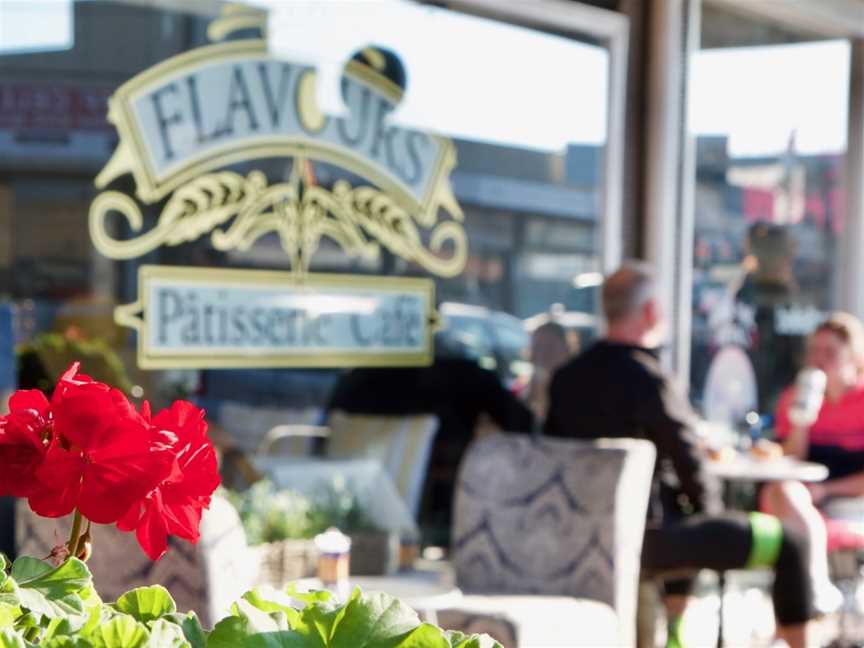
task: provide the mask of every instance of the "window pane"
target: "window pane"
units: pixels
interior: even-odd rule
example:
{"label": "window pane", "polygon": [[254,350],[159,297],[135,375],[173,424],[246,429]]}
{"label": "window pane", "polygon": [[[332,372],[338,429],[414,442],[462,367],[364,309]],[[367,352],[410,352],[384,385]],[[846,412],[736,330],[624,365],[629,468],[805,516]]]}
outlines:
{"label": "window pane", "polygon": [[749,408],[772,414],[780,391],[792,382],[801,363],[804,338],[837,302],[839,271],[836,261],[844,228],[842,176],[845,155],[849,62],[849,43],[841,40],[808,41],[788,30],[710,9],[703,15],[702,40],[705,45],[691,60],[691,126],[696,139],[695,230],[691,380],[692,396],[708,417],[736,423]]}
{"label": "window pane", "polygon": [[[426,268],[383,250],[379,257],[349,257],[333,238],[323,238],[311,262],[311,272],[433,277],[438,302],[480,308],[478,325],[458,334],[470,342],[467,353],[509,381],[522,371],[522,349],[527,342],[521,323],[558,302],[571,314],[592,315],[595,291],[577,279],[598,272],[603,149],[607,138],[608,52],[591,41],[410,2],[260,2],[252,3],[268,11],[270,54],[316,68],[316,100],[325,116],[348,116],[353,107],[341,84],[348,59],[370,46],[391,52],[405,72],[401,97],[388,119],[404,128],[428,130],[451,140],[458,157],[449,179],[469,242],[466,266],[455,278],[435,277]],[[0,288],[20,309],[18,341],[51,345],[53,339],[99,341],[120,359],[107,365],[120,368],[153,401],[196,391],[215,416],[224,401],[233,400],[291,408],[322,408],[336,370],[142,371],[136,365],[135,333],[114,323],[114,308],[138,299],[137,275],[141,264],[288,270],[292,264],[276,233],[267,234],[248,249],[215,250],[208,235],[174,246],[163,246],[140,258],[118,261],[106,258],[94,248],[88,231],[88,211],[98,192],[93,181],[117,147],[117,130],[107,119],[108,99],[123,83],[164,60],[209,44],[208,27],[215,16],[202,12],[206,4],[167,0],[157,3],[68,0],[0,2],[0,92],[0,234],[10,243],[0,256]],[[367,181],[337,164],[311,161],[303,169],[304,181],[331,192],[340,180],[357,187]],[[227,164],[226,169],[244,174],[260,169],[271,184],[291,179],[295,160],[275,157]],[[121,217],[113,218],[111,236],[127,240],[155,227],[166,201],[142,204],[143,228],[136,234]],[[53,380],[66,356],[30,367],[43,382]],[[135,197],[136,181],[126,173],[107,188]],[[10,39],[6,31],[27,12],[27,42]],[[170,110],[213,112],[211,104],[184,108],[166,98]],[[420,227],[423,245],[430,247],[428,228]],[[244,114],[242,96],[232,110]]]}

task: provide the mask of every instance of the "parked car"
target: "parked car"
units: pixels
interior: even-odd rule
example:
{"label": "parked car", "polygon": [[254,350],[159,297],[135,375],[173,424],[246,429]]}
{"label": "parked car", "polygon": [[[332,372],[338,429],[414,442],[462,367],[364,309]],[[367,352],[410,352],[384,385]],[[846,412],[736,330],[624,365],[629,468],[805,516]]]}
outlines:
{"label": "parked car", "polygon": [[436,336],[436,354],[470,358],[476,361],[481,366],[498,374],[504,384],[509,386],[518,378],[531,372],[527,359],[530,337],[520,319],[507,313],[478,306],[451,302],[446,302],[440,305],[440,312],[443,317],[443,326]]}

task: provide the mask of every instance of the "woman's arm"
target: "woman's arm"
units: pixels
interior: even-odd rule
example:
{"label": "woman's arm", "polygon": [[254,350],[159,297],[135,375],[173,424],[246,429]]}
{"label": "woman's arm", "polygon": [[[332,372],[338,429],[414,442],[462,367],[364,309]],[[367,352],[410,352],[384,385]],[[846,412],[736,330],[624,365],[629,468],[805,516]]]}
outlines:
{"label": "woman's arm", "polygon": [[806,459],[809,449],[809,426],[791,426],[790,431],[782,443],[784,454],[789,455],[802,460]]}
{"label": "woman's arm", "polygon": [[809,484],[808,487],[815,504],[827,497],[857,497],[864,496],[864,472],[860,472],[855,474],[825,482]]}
{"label": "woman's arm", "polygon": [[782,393],[778,401],[776,412],[776,426],[777,440],[782,446],[785,455],[793,456],[798,459],[805,460],[809,451],[809,442],[810,424],[805,425],[793,424],[789,414],[793,396],[791,386]]}

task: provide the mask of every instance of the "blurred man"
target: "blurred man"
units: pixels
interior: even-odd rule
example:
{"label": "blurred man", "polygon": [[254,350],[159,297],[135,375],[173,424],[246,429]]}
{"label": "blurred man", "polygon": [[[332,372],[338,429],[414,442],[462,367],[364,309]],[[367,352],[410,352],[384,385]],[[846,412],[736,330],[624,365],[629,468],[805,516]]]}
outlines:
{"label": "blurred man", "polygon": [[[808,569],[809,549],[805,539],[784,527],[776,518],[758,513],[712,514],[721,508],[717,488],[705,473],[705,459],[695,431],[696,417],[688,402],[659,364],[658,351],[666,336],[666,325],[652,272],[646,265],[629,263],[606,279],[602,293],[603,308],[607,323],[607,336],[561,368],[552,379],[546,434],[576,438],[624,437],[649,439],[656,445],[658,457],[642,554],[642,568],[659,574],[670,570],[707,568],[717,570],[759,566],[775,568],[776,576],[772,592],[779,636],[793,648],[805,647],[807,623],[814,615]],[[669,629],[667,646],[682,646],[681,621],[693,580],[666,583],[665,600]]]}
{"label": "blurred man", "polygon": [[496,374],[477,365],[474,360],[454,356],[445,349],[437,348],[434,364],[428,367],[361,368],[350,371],[339,380],[330,397],[327,412],[338,410],[354,414],[401,416],[419,414],[434,414],[439,418],[439,428],[433,442],[420,520],[427,543],[449,545],[453,495],[458,467],[481,420],[491,420],[499,430],[529,433],[535,424],[529,408],[504,387]]}
{"label": "blurred man", "polygon": [[553,374],[573,356],[578,349],[578,342],[574,342],[568,331],[552,317],[548,317],[532,332],[530,350],[530,359],[533,370],[523,397],[539,421],[545,420],[548,410],[549,387]]}

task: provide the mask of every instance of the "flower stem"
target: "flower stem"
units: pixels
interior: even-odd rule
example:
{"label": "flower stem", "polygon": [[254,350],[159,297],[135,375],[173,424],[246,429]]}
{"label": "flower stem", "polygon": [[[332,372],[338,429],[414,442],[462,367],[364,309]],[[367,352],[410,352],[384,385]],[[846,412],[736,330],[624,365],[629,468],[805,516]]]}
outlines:
{"label": "flower stem", "polygon": [[69,554],[71,558],[77,556],[80,531],[81,529],[82,517],[80,512],[77,508],[74,513],[73,524],[68,544]]}

